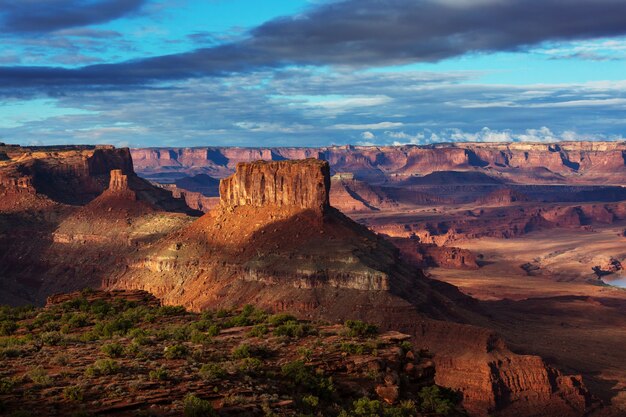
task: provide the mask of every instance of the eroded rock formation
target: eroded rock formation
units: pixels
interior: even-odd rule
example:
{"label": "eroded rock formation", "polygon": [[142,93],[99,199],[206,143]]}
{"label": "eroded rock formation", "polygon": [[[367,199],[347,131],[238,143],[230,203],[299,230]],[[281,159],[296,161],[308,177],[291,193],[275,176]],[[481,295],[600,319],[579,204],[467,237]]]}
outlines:
{"label": "eroded rock formation", "polygon": [[[465,407],[475,416],[496,412],[506,415],[522,415],[526,412],[542,415],[578,416],[591,406],[591,396],[575,377],[564,376],[537,357],[516,355],[509,351],[503,341],[491,331],[466,323],[488,323],[475,302],[448,284],[427,279],[422,272],[401,260],[398,249],[384,239],[352,221],[328,205],[329,172],[326,163],[308,160],[297,162],[258,162],[239,165],[236,174],[222,183],[222,201],[219,207],[178,232],[130,256],[127,261],[128,267],[110,275],[103,285],[110,288],[147,290],[169,304],[182,304],[193,310],[239,305],[250,303],[272,311],[289,311],[302,317],[332,320],[359,319],[378,324],[382,329],[402,331],[412,335],[414,344],[435,352],[436,383],[463,391]],[[391,400],[394,393],[385,391],[384,396]]]}
{"label": "eroded rock formation", "polygon": [[238,164],[234,174],[220,182],[220,190],[221,206],[226,207],[248,206],[259,207],[275,205],[281,207],[296,207],[302,209],[308,209],[322,212],[329,207],[329,191],[330,187],[329,166],[327,162],[313,159],[298,162],[290,161],[270,162],[259,161],[250,164],[244,163]]}

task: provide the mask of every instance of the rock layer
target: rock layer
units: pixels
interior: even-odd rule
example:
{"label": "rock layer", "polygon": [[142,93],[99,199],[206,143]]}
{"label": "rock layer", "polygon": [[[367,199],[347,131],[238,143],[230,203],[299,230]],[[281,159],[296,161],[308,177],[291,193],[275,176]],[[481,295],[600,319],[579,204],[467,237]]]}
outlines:
{"label": "rock layer", "polygon": [[[591,397],[582,385],[576,390],[568,378],[544,364],[539,357],[513,355],[499,337],[487,329],[473,326],[465,323],[489,323],[474,301],[447,284],[427,279],[421,271],[399,259],[399,251],[388,242],[347,218],[328,205],[328,165],[309,160],[300,162],[261,162],[239,165],[236,174],[222,183],[222,201],[221,206],[182,230],[131,256],[127,262],[129,267],[111,275],[103,284],[110,288],[146,290],[156,295],[167,304],[182,304],[194,310],[241,305],[249,303],[274,311],[288,311],[302,317],[332,320],[359,319],[378,324],[382,329],[402,331],[411,334],[416,345],[435,352],[436,383],[463,391],[464,405],[473,415],[486,415],[492,412],[513,415],[530,411],[536,415],[579,416],[590,406]],[[284,177],[282,195],[272,184]],[[305,197],[294,194],[301,190],[305,191]],[[260,174],[265,178],[265,185],[261,185]],[[287,175],[296,175],[301,179],[295,180]]]}
{"label": "rock layer", "polygon": [[267,162],[259,161],[249,164],[239,163],[233,176],[220,181],[220,194],[222,207],[251,206],[260,207],[272,205],[283,207],[290,207],[323,211],[329,207],[329,194],[330,184],[328,163],[320,160],[310,159],[300,162],[285,161],[277,162]]}

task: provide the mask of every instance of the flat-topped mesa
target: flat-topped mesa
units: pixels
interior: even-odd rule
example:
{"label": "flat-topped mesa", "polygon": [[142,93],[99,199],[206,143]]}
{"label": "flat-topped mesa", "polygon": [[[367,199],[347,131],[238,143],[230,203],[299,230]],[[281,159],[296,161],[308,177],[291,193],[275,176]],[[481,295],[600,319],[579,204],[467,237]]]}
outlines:
{"label": "flat-topped mesa", "polygon": [[315,159],[306,159],[302,160],[276,161],[257,161],[249,163],[239,163],[233,175],[220,181],[220,205],[225,208],[233,208],[237,206],[248,206],[261,207],[270,205],[301,210],[314,210],[322,213],[326,211],[329,206],[330,170],[328,162]]}

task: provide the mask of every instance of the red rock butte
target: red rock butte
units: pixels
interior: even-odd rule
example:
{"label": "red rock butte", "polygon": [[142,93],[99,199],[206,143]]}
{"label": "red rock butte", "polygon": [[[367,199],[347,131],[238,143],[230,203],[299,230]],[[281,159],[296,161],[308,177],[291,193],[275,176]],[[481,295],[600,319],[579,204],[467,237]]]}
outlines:
{"label": "red rock butte", "polygon": [[220,198],[222,207],[250,206],[261,207],[271,205],[282,207],[305,209],[310,209],[322,212],[329,207],[330,173],[329,163],[315,159],[307,159],[302,161],[257,161],[253,163],[238,163],[235,174],[220,181]]}

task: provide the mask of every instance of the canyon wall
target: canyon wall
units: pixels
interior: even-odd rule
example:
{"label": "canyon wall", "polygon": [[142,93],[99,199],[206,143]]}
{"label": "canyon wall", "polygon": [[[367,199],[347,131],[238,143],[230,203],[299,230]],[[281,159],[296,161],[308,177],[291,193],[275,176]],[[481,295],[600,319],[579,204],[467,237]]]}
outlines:
{"label": "canyon wall", "polygon": [[137,171],[148,177],[175,172],[183,172],[189,175],[204,173],[218,177],[224,177],[233,172],[237,163],[261,159],[278,161],[288,159],[314,158],[327,160],[334,172],[351,172],[359,178],[371,181],[384,179],[393,180],[445,170],[478,170],[496,178],[504,178],[513,182],[523,179],[527,183],[591,183],[622,184],[626,178],[626,141],[616,142],[562,142],[557,144],[529,143],[459,143],[416,146],[338,146],[315,148],[159,148],[133,149],[132,153]]}

